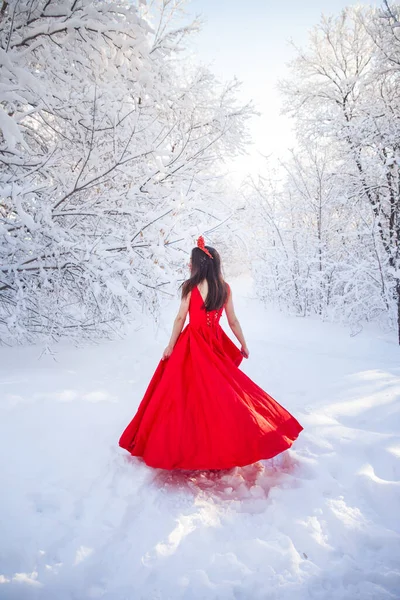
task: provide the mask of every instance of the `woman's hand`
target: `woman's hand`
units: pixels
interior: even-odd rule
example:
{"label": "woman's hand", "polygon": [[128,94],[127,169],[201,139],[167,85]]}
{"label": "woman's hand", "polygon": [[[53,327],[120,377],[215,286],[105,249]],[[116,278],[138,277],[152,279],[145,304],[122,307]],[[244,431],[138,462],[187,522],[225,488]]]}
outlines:
{"label": "woman's hand", "polygon": [[165,360],[169,358],[172,353],[173,349],[173,346],[169,344],[165,349],[162,356],[162,360]]}
{"label": "woman's hand", "polygon": [[241,350],[242,355],[243,355],[245,359],[249,358],[249,351],[246,345],[242,345]]}

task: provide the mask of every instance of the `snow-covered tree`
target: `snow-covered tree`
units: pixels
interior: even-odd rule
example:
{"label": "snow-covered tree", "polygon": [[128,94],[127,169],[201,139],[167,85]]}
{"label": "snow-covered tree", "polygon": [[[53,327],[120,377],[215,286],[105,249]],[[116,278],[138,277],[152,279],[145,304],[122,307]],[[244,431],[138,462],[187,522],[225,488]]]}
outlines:
{"label": "snow-covered tree", "polygon": [[[298,49],[291,71],[291,78],[282,84],[286,110],[295,120],[298,137],[298,148],[291,159],[284,164],[285,179],[275,204],[274,223],[278,217],[279,229],[287,256],[284,265],[276,259],[270,277],[277,289],[281,289],[282,272],[291,292],[279,292],[288,304],[304,315],[312,312],[358,325],[365,321],[380,318],[393,323],[397,319],[400,342],[400,234],[399,153],[400,125],[398,50],[398,7],[386,5],[383,9],[347,8],[337,17],[324,17],[311,32],[307,49]],[[263,189],[262,196],[271,202],[271,194]],[[265,240],[265,248],[270,248],[270,238]]]}
{"label": "snow-covered tree", "polygon": [[174,28],[173,17],[180,4],[164,0],[151,17],[158,20],[151,27],[145,5],[139,11],[130,1],[116,0],[112,2],[83,0],[18,0],[3,3],[0,13],[0,144],[1,178],[0,221],[0,321],[5,342],[72,336],[76,337],[102,335],[115,331],[132,311],[145,309],[156,313],[160,294],[175,293],[185,250],[197,236],[225,220],[231,212],[215,182],[224,156],[241,152],[246,142],[246,120],[252,113],[251,106],[240,106],[236,100],[237,82],[222,84],[205,68],[192,65],[185,57],[184,40],[198,24]]}

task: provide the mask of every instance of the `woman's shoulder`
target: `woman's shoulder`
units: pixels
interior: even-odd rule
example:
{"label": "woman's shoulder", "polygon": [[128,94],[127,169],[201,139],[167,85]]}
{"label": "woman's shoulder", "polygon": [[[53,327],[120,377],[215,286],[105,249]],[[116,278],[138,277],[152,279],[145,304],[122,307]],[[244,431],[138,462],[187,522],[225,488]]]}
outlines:
{"label": "woman's shoulder", "polygon": [[190,279],[186,279],[180,286],[181,294],[181,298],[184,299],[186,298],[187,300],[190,299],[191,294],[192,290],[192,286],[190,282]]}
{"label": "woman's shoulder", "polygon": [[231,288],[228,282],[226,281],[224,281],[225,286],[226,290],[226,297],[225,304],[227,303],[230,298],[231,294]]}

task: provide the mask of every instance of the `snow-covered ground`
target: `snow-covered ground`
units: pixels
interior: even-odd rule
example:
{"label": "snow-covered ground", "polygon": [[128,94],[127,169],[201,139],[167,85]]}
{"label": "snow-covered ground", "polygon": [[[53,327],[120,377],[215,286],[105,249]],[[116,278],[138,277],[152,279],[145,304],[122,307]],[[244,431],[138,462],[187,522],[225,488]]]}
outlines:
{"label": "snow-covered ground", "polygon": [[172,302],[158,331],[146,326],[124,340],[87,348],[58,347],[54,358],[37,348],[1,348],[0,459],[1,494],[0,503],[0,599],[80,600],[99,598],[106,600],[192,600],[209,599],[250,600],[379,600],[400,598],[400,411],[400,351],[394,338],[371,332],[352,337],[337,325],[287,317],[262,307],[253,297],[247,279],[232,281],[236,308],[246,335],[252,356],[241,365],[245,372],[294,414],[305,428],[292,449],[272,460],[224,473],[176,473],[150,469],[118,448],[118,437],[134,413],[168,338],[177,301]]}

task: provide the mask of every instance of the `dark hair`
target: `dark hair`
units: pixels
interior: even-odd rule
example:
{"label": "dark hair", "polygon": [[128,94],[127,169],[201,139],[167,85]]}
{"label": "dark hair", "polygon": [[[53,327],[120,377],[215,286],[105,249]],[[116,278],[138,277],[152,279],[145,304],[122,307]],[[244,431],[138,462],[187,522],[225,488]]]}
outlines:
{"label": "dark hair", "polygon": [[203,250],[198,247],[193,248],[191,254],[191,260],[192,266],[191,273],[191,277],[182,284],[182,299],[186,297],[200,282],[206,279],[208,283],[208,292],[203,308],[208,311],[220,309],[224,306],[228,296],[228,289],[221,272],[221,262],[219,253],[213,248],[209,246],[204,247],[209,251],[213,258],[209,257]]}

